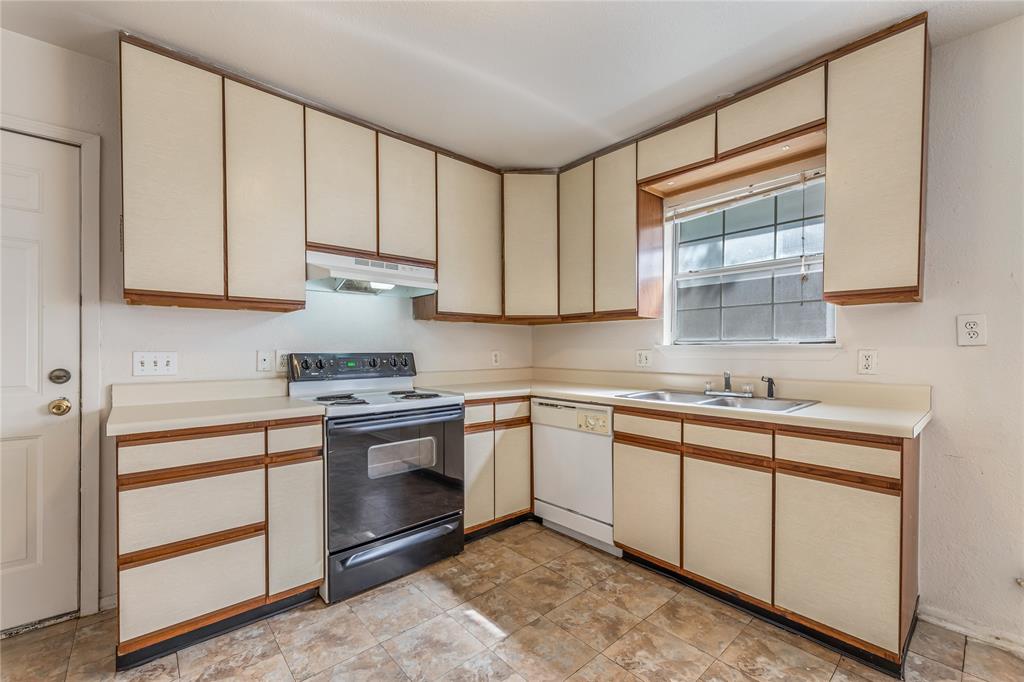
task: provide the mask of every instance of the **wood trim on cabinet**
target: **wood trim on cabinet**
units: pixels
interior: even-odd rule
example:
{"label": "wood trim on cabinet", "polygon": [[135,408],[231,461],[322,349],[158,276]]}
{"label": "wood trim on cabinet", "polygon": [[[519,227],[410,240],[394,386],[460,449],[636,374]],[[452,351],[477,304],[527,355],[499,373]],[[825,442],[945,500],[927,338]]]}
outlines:
{"label": "wood trim on cabinet", "polygon": [[124,491],[188,481],[243,472],[264,467],[265,458],[263,455],[210,462],[122,474],[117,476],[117,491]]}
{"label": "wood trim on cabinet", "polygon": [[165,560],[255,537],[265,535],[267,522],[259,522],[174,542],[137,551],[118,556],[117,566],[119,571],[127,570],[159,561]]}
{"label": "wood trim on cabinet", "polygon": [[[855,305],[889,303],[902,303],[919,302],[923,299],[919,282],[918,286],[841,291],[835,292],[825,292],[824,301],[838,305]],[[923,252],[923,247],[918,248]]]}
{"label": "wood trim on cabinet", "polygon": [[[791,138],[826,129],[826,118],[821,118],[789,129],[718,154],[715,162],[726,160],[746,153],[777,144]],[[785,159],[784,163],[793,163],[793,158]],[[715,182],[722,182],[721,178]]]}
{"label": "wood trim on cabinet", "polygon": [[476,525],[468,527],[464,529],[464,535],[501,523],[508,521],[508,520],[532,513],[532,504],[531,507],[504,515]]}
{"label": "wood trim on cabinet", "polygon": [[305,301],[291,300],[259,299],[236,297],[222,297],[174,292],[162,292],[139,290],[123,290],[123,299],[126,304],[194,308],[246,310],[253,310],[269,312],[291,312],[305,308]]}
{"label": "wood trim on cabinet", "polygon": [[119,643],[117,647],[117,654],[122,655],[132,652],[174,637],[245,612],[263,605],[267,602],[264,594],[215,611],[161,629],[154,632]]}
{"label": "wood trim on cabinet", "polygon": [[319,588],[323,582],[323,578],[282,591],[266,597],[266,603],[272,603],[287,598],[314,588]]}
{"label": "wood trim on cabinet", "polygon": [[681,422],[683,418],[682,413],[624,406],[613,406],[614,412],[627,415],[659,420]]}
{"label": "wood trim on cabinet", "polygon": [[657,451],[678,456],[682,455],[681,447],[678,444],[630,434],[618,432],[614,432],[613,437],[613,443],[615,443]]}
{"label": "wood trim on cabinet", "polygon": [[[197,439],[212,437],[249,434],[259,432],[263,430],[262,424],[255,422],[248,422],[228,425],[217,425],[174,430],[146,432],[116,436],[116,443],[119,448],[168,442]],[[262,452],[254,454],[265,454]]]}
{"label": "wood trim on cabinet", "polygon": [[901,440],[897,438],[834,431],[818,430],[797,430],[793,427],[778,427],[775,432],[776,436],[789,437],[832,442],[842,444],[864,447],[870,447],[898,452],[902,450]]}
{"label": "wood trim on cabinet", "polygon": [[319,447],[315,449],[299,450],[281,453],[277,453],[267,456],[266,460],[266,464],[268,468],[322,460],[322,451]]}
{"label": "wood trim on cabinet", "polygon": [[[773,169],[781,166],[795,163],[823,155],[825,147],[823,146],[780,159],[774,159],[764,163],[740,168],[734,172],[719,176],[712,177],[706,180],[689,184],[683,185],[676,191],[662,193],[665,198],[670,198],[682,193],[694,191],[710,186],[728,182]],[[656,185],[658,181],[643,184],[642,188],[648,190]],[[686,174],[680,174],[681,182],[685,182]],[[780,140],[773,143],[774,144],[786,140]]]}
{"label": "wood trim on cabinet", "polygon": [[758,471],[771,473],[774,468],[773,460],[769,457],[763,457],[702,446],[684,445],[683,450],[684,456],[716,463],[731,465]]}
{"label": "wood trim on cabinet", "polygon": [[303,416],[299,417],[270,420],[265,422],[266,428],[271,429],[276,429],[291,428],[305,425],[322,424],[323,419],[323,415],[313,415],[311,416]]}
{"label": "wood trim on cabinet", "polygon": [[[672,176],[686,173],[693,170],[716,163],[716,158],[713,156],[707,158],[649,176],[638,178],[637,183],[644,190],[644,186],[656,183]],[[717,119],[716,121],[716,148],[717,146]]]}
{"label": "wood trim on cabinet", "polygon": [[530,402],[531,395],[524,395],[522,396],[512,396],[500,397],[492,399],[485,399],[485,401],[493,401],[495,404],[502,403]]}
{"label": "wood trim on cabinet", "polygon": [[900,663],[900,657],[898,653],[892,652],[821,623],[779,606],[772,606],[772,610],[790,620],[802,625],[818,631],[827,636],[860,649],[891,662]]}
{"label": "wood trim on cabinet", "polygon": [[664,299],[664,254],[665,232],[664,201],[662,197],[637,188],[637,270],[637,316],[644,318],[659,318],[663,315]]}
{"label": "wood trim on cabinet", "polygon": [[358,257],[376,260],[382,260],[376,251],[370,251],[337,246],[323,243],[306,241],[306,250],[346,256]]}
{"label": "wood trim on cabinet", "polygon": [[494,430],[494,421],[488,421],[466,425],[464,427],[464,434],[469,434],[490,431]]}
{"label": "wood trim on cabinet", "polygon": [[903,452],[901,463],[901,514],[900,531],[901,535],[900,558],[900,646],[902,651],[910,634],[918,599],[919,520],[920,450],[920,436],[912,439],[904,439]]}
{"label": "wood trim on cabinet", "polygon": [[704,415],[696,416],[692,416],[687,413],[684,417],[684,429],[686,424],[743,431],[768,435],[772,435],[774,431],[773,427],[764,423],[721,417],[709,417]]}
{"label": "wood trim on cabinet", "polygon": [[521,417],[503,420],[497,420],[493,422],[493,428],[496,430],[511,429],[531,425],[531,419],[529,415],[524,417]]}
{"label": "wood trim on cabinet", "polygon": [[470,313],[456,313],[439,311],[437,307],[437,293],[413,297],[413,319],[446,322],[471,322],[501,324],[516,324],[517,322],[505,318],[501,315]]}
{"label": "wood trim on cabinet", "polygon": [[793,476],[875,492],[896,496],[901,496],[902,483],[897,479],[822,466],[790,461],[783,459],[775,459],[775,467],[777,471]]}
{"label": "wood trim on cabinet", "polygon": [[464,405],[470,406],[477,405],[492,404],[498,399],[490,398],[477,398],[475,399],[468,399],[464,400]]}
{"label": "wood trim on cabinet", "polygon": [[679,573],[681,568],[666,561],[624,544],[617,541],[613,541],[614,546],[626,552],[674,573]]}
{"label": "wood trim on cabinet", "polygon": [[773,605],[769,603],[757,598],[695,573],[684,568],[680,568],[678,572],[682,575],[688,578],[713,589],[730,595],[736,598],[754,605],[762,609],[773,611],[774,609]]}

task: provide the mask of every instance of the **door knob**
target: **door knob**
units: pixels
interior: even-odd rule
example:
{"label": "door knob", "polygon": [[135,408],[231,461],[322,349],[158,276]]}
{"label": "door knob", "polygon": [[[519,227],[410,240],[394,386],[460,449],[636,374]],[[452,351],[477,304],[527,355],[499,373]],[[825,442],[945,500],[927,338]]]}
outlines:
{"label": "door knob", "polygon": [[71,403],[65,396],[51,401],[48,405],[48,409],[51,414],[58,416],[63,416],[69,413],[72,407]]}

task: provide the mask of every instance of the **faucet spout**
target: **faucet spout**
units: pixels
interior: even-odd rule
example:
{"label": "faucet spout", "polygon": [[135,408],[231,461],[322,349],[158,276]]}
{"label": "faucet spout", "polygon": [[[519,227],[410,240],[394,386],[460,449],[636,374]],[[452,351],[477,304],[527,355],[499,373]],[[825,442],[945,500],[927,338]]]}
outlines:
{"label": "faucet spout", "polygon": [[726,370],[723,374],[724,384],[724,391],[728,392],[732,392],[731,376],[731,372]]}

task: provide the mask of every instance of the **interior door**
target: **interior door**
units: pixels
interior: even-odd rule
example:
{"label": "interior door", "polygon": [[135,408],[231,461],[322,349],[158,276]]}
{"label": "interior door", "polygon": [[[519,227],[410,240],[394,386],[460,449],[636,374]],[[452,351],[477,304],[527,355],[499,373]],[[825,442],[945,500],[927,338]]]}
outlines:
{"label": "interior door", "polygon": [[77,147],[6,131],[2,133],[2,291],[0,295],[0,327],[2,331],[2,418],[0,422],[0,598],[0,627],[5,629],[74,611],[78,608],[79,397],[79,318],[80,152]]}

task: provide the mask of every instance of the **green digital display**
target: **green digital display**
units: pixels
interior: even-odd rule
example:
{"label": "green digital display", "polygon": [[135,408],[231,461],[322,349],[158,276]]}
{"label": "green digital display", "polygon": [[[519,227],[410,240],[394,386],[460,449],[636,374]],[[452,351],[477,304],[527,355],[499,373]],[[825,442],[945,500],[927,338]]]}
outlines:
{"label": "green digital display", "polygon": [[351,361],[346,361],[346,366],[349,367],[354,367],[358,366],[356,361],[353,361],[349,360]]}

